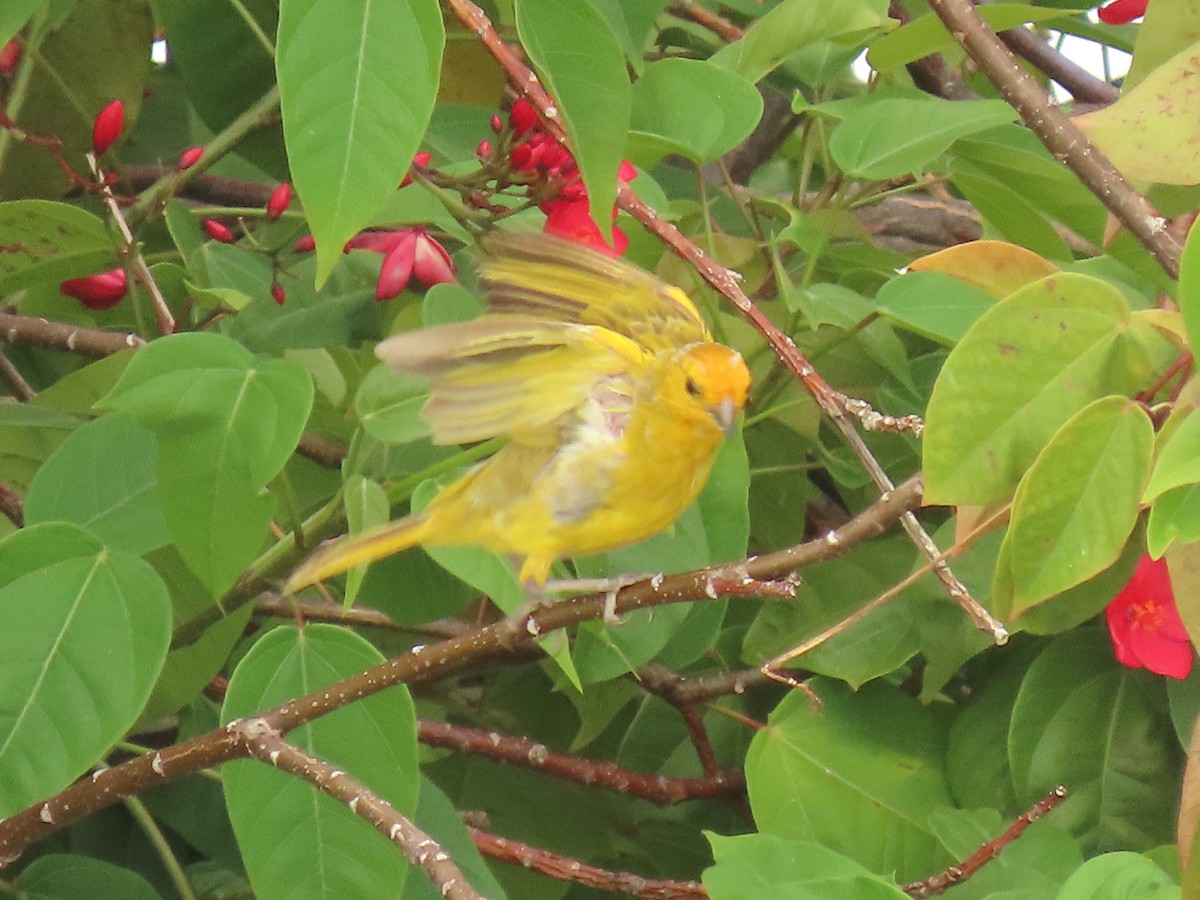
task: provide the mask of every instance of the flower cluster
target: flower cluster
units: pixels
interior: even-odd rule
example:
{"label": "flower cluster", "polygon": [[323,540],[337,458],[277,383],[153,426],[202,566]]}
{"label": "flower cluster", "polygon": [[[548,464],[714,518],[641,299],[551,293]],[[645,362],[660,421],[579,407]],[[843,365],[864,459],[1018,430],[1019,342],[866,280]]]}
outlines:
{"label": "flower cluster", "polygon": [[[589,199],[575,159],[541,124],[533,107],[526,99],[522,98],[515,101],[509,114],[509,129],[518,142],[510,150],[509,165],[514,172],[535,176],[543,198],[538,207],[547,215],[544,231],[584,244],[613,255],[620,255],[628,246],[628,237],[614,224],[612,245],[605,240],[590,213]],[[626,160],[621,166],[618,175],[621,182],[630,182],[636,175],[636,169]],[[498,117],[493,120],[493,129],[497,130],[500,123]],[[481,156],[490,155],[490,145],[485,155],[481,144]],[[615,207],[611,212],[614,221],[617,213]]]}
{"label": "flower cluster", "polygon": [[1190,674],[1194,660],[1193,650],[1176,605],[1166,561],[1144,556],[1139,562],[1131,579],[1106,608],[1106,618],[1118,662],[1130,668],[1145,668],[1157,674],[1183,680]]}

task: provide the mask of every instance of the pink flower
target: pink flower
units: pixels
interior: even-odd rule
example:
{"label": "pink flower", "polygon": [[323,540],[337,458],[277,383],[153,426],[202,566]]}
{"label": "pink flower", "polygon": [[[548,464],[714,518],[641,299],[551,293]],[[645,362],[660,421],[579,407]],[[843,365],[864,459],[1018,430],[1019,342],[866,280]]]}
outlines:
{"label": "pink flower", "polygon": [[204,219],[201,224],[204,231],[213,239],[222,243],[232,244],[236,242],[236,239],[229,228],[223,224],[213,219]]}
{"label": "pink flower", "polygon": [[1179,679],[1187,678],[1193,666],[1194,652],[1176,606],[1166,561],[1153,559],[1147,555],[1141,558],[1131,579],[1106,608],[1106,618],[1118,662],[1130,668],[1146,668],[1157,674]]}
{"label": "pink flower", "polygon": [[392,299],[404,290],[414,276],[419,284],[427,288],[439,283],[454,282],[456,278],[454,265],[447,251],[419,225],[391,231],[365,231],[355,236],[344,246],[344,253],[358,248],[381,253],[384,257],[376,287],[376,299],[380,301]]}
{"label": "pink flower", "polygon": [[189,169],[199,161],[203,154],[205,148],[198,146],[194,146],[183,151],[179,157],[177,163],[177,168],[181,171]]}
{"label": "pink flower", "polygon": [[60,292],[77,300],[89,308],[98,311],[106,310],[117,304],[127,294],[127,273],[122,267],[105,272],[79,278],[65,280],[60,285]]}
{"label": "pink flower", "polygon": [[268,200],[266,205],[267,217],[270,220],[278,220],[290,203],[291,197],[291,187],[289,182],[283,182],[273,191]]}
{"label": "pink flower", "polygon": [[1112,0],[1114,1],[1101,7],[1096,11],[1101,22],[1113,25],[1125,24],[1145,15],[1148,0]]}
{"label": "pink flower", "polygon": [[97,156],[101,155],[113,145],[122,133],[124,122],[124,106],[122,101],[114,100],[104,107],[96,117],[93,127],[93,150]]}

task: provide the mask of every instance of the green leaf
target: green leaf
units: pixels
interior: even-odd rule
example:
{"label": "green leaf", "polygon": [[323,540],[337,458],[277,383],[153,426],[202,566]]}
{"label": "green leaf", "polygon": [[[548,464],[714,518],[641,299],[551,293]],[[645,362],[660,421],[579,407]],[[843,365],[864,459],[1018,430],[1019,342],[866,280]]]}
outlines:
{"label": "green leaf", "polygon": [[1147,551],[1156,558],[1160,557],[1173,542],[1184,544],[1200,540],[1200,485],[1194,484],[1166,491],[1156,499],[1151,507],[1147,525]]}
{"label": "green leaf", "polygon": [[1130,311],[1122,295],[1109,284],[1091,277],[1067,273],[1048,277],[1025,287],[989,310],[973,325],[947,359],[935,385],[927,410],[924,449],[927,502],[938,504],[984,504],[1005,499],[1052,435],[1084,405],[1104,395],[1133,393],[1147,378],[1145,350],[1129,332]]}
{"label": "green leaf", "polygon": [[156,448],[154,435],[127,416],[116,414],[101,418],[72,432],[39,470],[30,487],[25,506],[26,523],[30,525],[58,520],[79,524],[108,545],[139,555],[167,544],[171,539],[163,515],[156,470]]}
{"label": "green leaf", "polygon": [[[703,61],[675,58],[668,58],[651,63],[632,87],[632,113],[629,153],[639,164],[648,165],[671,153],[681,154],[700,164],[713,161],[739,144],[750,134],[762,115],[763,101],[754,84],[730,71]],[[704,109],[704,115],[697,115],[698,109]]]}
{"label": "green leaf", "polygon": [[87,856],[51,853],[37,858],[16,878],[16,886],[26,900],[73,900],[86,896],[92,900],[160,900],[160,894],[143,878],[134,872],[105,861]]}
{"label": "green leaf", "polygon": [[363,226],[395,190],[409,168],[431,114],[437,90],[444,38],[442,19],[436,0],[414,0],[399,4],[379,4],[364,0],[348,3],[328,3],[317,0],[285,0],[281,3],[276,60],[285,140],[294,181],[316,240],[317,284],[323,283],[340,257],[344,243]]}
{"label": "green leaf", "polygon": [[44,4],[44,0],[11,0],[0,7],[0,45],[6,44],[28,21]]}
{"label": "green leaf", "polygon": [[1122,84],[1123,90],[1131,89],[1161,65],[1190,45],[1200,40],[1200,9],[1194,0],[1168,0],[1151,11],[1148,5],[1141,24],[1136,27],[1136,39],[1133,50],[1134,56],[1128,73]]}
{"label": "green leaf", "polygon": [[872,873],[854,861],[818,844],[805,841],[785,840],[770,834],[749,834],[727,837],[705,832],[712,847],[715,864],[703,872],[702,881],[711,900],[868,900],[884,900],[909,896],[892,883]]}
{"label": "green leaf", "polygon": [[112,238],[99,218],[77,207],[41,200],[19,200],[0,203],[0,233],[5,236],[0,248],[0,294],[10,294],[38,284],[55,284],[70,278],[85,276],[115,267],[118,263]]}
{"label": "green leaf", "polygon": [[1162,64],[1131,89],[1124,91],[1116,103],[1072,119],[1126,177],[1164,184],[1189,185],[1200,183],[1200,74],[1196,66],[1200,45],[1198,40]]}
{"label": "green leaf", "polygon": [[1143,850],[1171,840],[1173,824],[1162,812],[1175,804],[1181,755],[1167,712],[1162,679],[1118,667],[1109,640],[1098,628],[1081,628],[1058,637],[1029,667],[1013,708],[1007,747],[1019,804],[1032,803],[1059,784],[1069,785],[1069,797],[1054,814],[1058,824],[1071,830],[1087,852],[1118,846]]}
{"label": "green leaf", "polygon": [[[473,887],[489,900],[506,900],[506,894],[475,845],[459,811],[441,789],[428,778],[422,777],[420,785],[420,797],[415,819],[417,825],[436,839],[441,847],[448,853]],[[405,885],[404,900],[445,900],[439,889],[426,878],[415,877]]]}
{"label": "green leaf", "polygon": [[[347,479],[343,492],[343,502],[350,534],[360,534],[385,524],[389,519],[390,506],[386,492],[379,484],[360,475],[354,475]],[[354,603],[367,568],[366,564],[353,568],[346,576],[347,582],[343,601],[347,609]]]}
{"label": "green leaf", "polygon": [[[900,67],[922,58],[958,46],[937,15],[928,13],[876,39],[868,49],[867,60],[873,69],[881,72]],[[1015,3],[998,2],[979,7],[978,14],[997,32],[1025,24],[1063,18],[1074,11]]]}
{"label": "green leaf", "polygon": [[385,365],[379,365],[372,369],[362,381],[355,399],[355,406],[361,425],[368,434],[387,443],[405,444],[430,435],[430,427],[421,415],[421,410],[429,396],[428,380],[420,377],[398,372]]}
{"label": "green leaf", "polygon": [[166,655],[171,623],[170,603],[163,583],[146,563],[119,550],[108,548],[76,525],[57,523],[31,526],[0,541],[0,641],[0,726],[0,816],[10,814],[64,788],[108,751],[134,722],[150,694]]}
{"label": "green leaf", "polygon": [[1072,258],[1071,251],[1052,223],[1039,211],[1037,206],[1023,195],[1011,177],[978,166],[966,159],[955,156],[950,160],[949,173],[954,185],[1000,235],[1050,259],[1068,260]]}
{"label": "green leaf", "polygon": [[159,339],[137,353],[101,406],[123,410],[157,433],[159,481],[166,522],[181,553],[216,597],[225,591],[259,552],[274,502],[260,491],[280,471],[297,444],[313,401],[312,379],[298,364],[284,360],[257,358],[227,338],[210,334],[182,334]]}
{"label": "green leaf", "polygon": [[815,4],[808,0],[784,0],[752,24],[742,38],[727,45],[711,57],[712,63],[731,69],[755,84],[795,53],[819,41],[834,40],[852,40],[893,26],[886,13],[887,3],[876,0],[841,0],[833,4]]}
{"label": "green leaf", "polygon": [[624,152],[631,115],[631,92],[620,45],[603,17],[585,2],[564,3],[559,0],[515,0],[516,22],[521,42],[555,102],[587,189],[592,217],[607,241],[612,224],[609,214],[615,203],[618,171]]}
{"label": "green leaf", "polygon": [[1189,230],[1186,242],[1180,260],[1180,268],[1177,298],[1184,320],[1190,348],[1194,357],[1200,345],[1200,237]]}
{"label": "green leaf", "polygon": [[1030,607],[1092,577],[1112,564],[1119,556],[1138,518],[1140,493],[1149,473],[1155,428],[1141,406],[1122,397],[1109,397],[1095,401],[1076,414],[1054,435],[1019,482],[1010,521],[998,564],[1008,566],[1013,593],[1008,596],[992,595],[992,610],[1002,617],[1016,617]]}
{"label": "green leaf", "polygon": [[1182,890],[1165,872],[1149,859],[1142,855],[1125,851],[1109,853],[1089,860],[1070,876],[1054,900],[1125,900],[1132,897],[1141,900],[1179,900]]}
{"label": "green leaf", "polygon": [[1200,451],[1200,416],[1192,412],[1169,434],[1160,450],[1143,498],[1144,502],[1153,502],[1163,494],[1176,488],[1200,483],[1200,459],[1197,455]]}
{"label": "green leaf", "polygon": [[929,97],[921,100],[901,99],[885,99],[854,108],[834,131],[829,142],[829,150],[836,163],[850,176],[873,179],[888,179],[919,171],[928,163],[947,150],[955,140],[1012,121],[1016,115],[1011,106],[1002,100],[952,101]]}
{"label": "green leaf", "polygon": [[792,691],[771,715],[767,727],[756,733],[746,759],[746,777],[751,808],[760,831],[792,840],[811,840],[852,859],[876,873],[894,872],[898,880],[909,880],[944,867],[950,860],[926,825],[931,812],[951,803],[943,769],[944,737],[931,714],[891,687],[873,682],[854,694],[846,686],[820,679],[812,683],[823,704],[819,714],[813,714],[808,697]]}
{"label": "green leaf", "polygon": [[956,344],[975,321],[994,305],[993,299],[976,287],[939,272],[926,272],[916,271],[887,281],[880,289],[876,299],[881,313],[900,327],[948,345]]}
{"label": "green leaf", "polygon": [[[350,892],[363,897],[402,896],[408,867],[398,850],[362,818],[302,780],[256,760],[238,760],[221,767],[229,813],[256,896],[267,900],[313,894],[314,889],[326,896],[347,896]],[[419,784],[413,702],[403,685],[372,695],[288,733],[288,742],[344,770],[409,817],[415,811]],[[258,639],[231,677],[222,715],[222,722],[253,714],[334,683],[384,661],[382,655],[365,640],[342,628],[317,624],[299,630],[289,626],[277,628]]]}

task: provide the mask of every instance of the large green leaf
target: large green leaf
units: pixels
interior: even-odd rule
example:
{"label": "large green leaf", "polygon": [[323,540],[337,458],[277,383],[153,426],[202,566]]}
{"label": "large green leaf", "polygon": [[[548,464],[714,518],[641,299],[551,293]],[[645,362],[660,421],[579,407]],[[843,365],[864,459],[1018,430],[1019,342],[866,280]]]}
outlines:
{"label": "large green leaf", "polygon": [[814,841],[861,864],[875,873],[893,873],[904,881],[944,867],[950,860],[927,825],[930,813],[951,804],[943,767],[944,737],[931,714],[890,687],[873,683],[854,694],[846,686],[820,679],[813,686],[823,702],[819,715],[812,711],[808,697],[792,691],[773,712],[766,727],[756,733],[748,753],[745,770],[751,808],[760,831],[789,839]]}
{"label": "large green leaf", "polygon": [[161,895],[141,876],[130,870],[89,856],[52,853],[38,858],[20,873],[15,882],[22,897],[28,900],[72,900],[86,896],[92,900],[160,900]]}
{"label": "large green leaf", "polygon": [[952,101],[928,97],[923,99],[886,99],[855,107],[835,129],[829,143],[829,150],[836,163],[850,176],[872,179],[888,179],[917,172],[942,153],[957,139],[1012,121],[1017,113],[1002,100]]}
{"label": "large green leaf", "polygon": [[1200,70],[1200,40],[1166,61],[1111,105],[1075,118],[1074,122],[1104,153],[1125,176],[1162,184],[1189,185],[1200,183]]}
{"label": "large green leaf", "polygon": [[35,12],[44,5],[44,0],[8,0],[0,9],[0,46],[7,43],[26,23]]}
{"label": "large green leaf", "polygon": [[914,271],[902,277],[889,280],[881,288],[876,299],[881,313],[898,326],[949,345],[957,343],[976,320],[995,304],[993,299],[977,287],[940,272]]}
{"label": "large green leaf", "polygon": [[140,559],[105,545],[75,525],[55,523],[29,527],[0,541],[0,617],[6,625],[0,631],[0,699],[0,816],[8,815],[63,788],[104,755],[135,721],[148,697],[167,653],[172,615],[166,589],[152,569]]}
{"label": "large green leaf", "polygon": [[258,358],[227,338],[210,334],[183,334],[157,340],[137,354],[112,391],[99,405],[128,412],[157,434],[159,482],[167,524],[181,553],[215,596],[224,592],[259,551],[274,504],[261,490],[280,471],[297,444],[313,401],[312,379],[298,364],[282,360]]}
{"label": "large green leaf", "polygon": [[[364,819],[302,780],[259,761],[243,760],[226,764],[222,770],[229,813],[256,896],[264,899],[297,897],[401,897],[408,868],[401,853]],[[405,686],[397,686],[358,701],[288,733],[287,741],[345,771],[409,817],[416,810],[419,780],[414,705]],[[277,628],[257,641],[232,675],[222,714],[222,721],[247,716],[350,676],[384,661],[379,651],[349,630],[327,625],[310,625],[301,630],[288,626]]]}
{"label": "large green leaf", "polygon": [[1100,279],[1067,273],[1048,277],[1023,288],[991,309],[974,324],[946,360],[928,405],[924,449],[927,501],[936,504],[985,504],[1006,498],[1050,437],[1084,405],[1107,394],[1130,394],[1149,378],[1146,352],[1130,329],[1130,310],[1120,292]]}
{"label": "large green leaf", "polygon": [[1200,344],[1200,235],[1190,230],[1181,256],[1178,292],[1178,302],[1183,316],[1189,343],[1194,357]]}
{"label": "large green leaf", "polygon": [[1162,680],[1146,673],[1125,670],[1115,662],[1110,641],[1098,628],[1082,628],[1060,636],[1030,665],[1014,705],[1007,747],[1019,803],[1030,803],[1061,783],[1069,786],[1069,797],[1055,814],[1059,824],[1069,828],[1088,852],[1116,847],[1147,849],[1170,840],[1174,824],[1162,810],[1175,808],[1181,754],[1167,712]]}
{"label": "large green leaf", "polygon": [[[997,579],[992,596],[992,610],[1002,617],[1017,616],[1030,607],[1084,581],[1110,566],[1119,556],[1137,520],[1142,489],[1148,474],[1154,439],[1154,426],[1141,406],[1125,398],[1109,397],[1097,400],[1076,414],[1054,435],[1021,480],[1014,499],[1010,523],[997,565],[1008,568],[1008,579]],[[1000,593],[1002,584],[1012,592]]]}
{"label": "large green leaf", "polygon": [[30,487],[25,506],[27,525],[59,520],[78,524],[109,545],[139,555],[168,543],[171,538],[164,520],[156,471],[156,447],[154,435],[127,416],[116,414],[101,418],[71,433],[39,470]]}
{"label": "large green leaf", "polygon": [[281,2],[276,61],[285,139],[294,182],[303,203],[317,248],[317,284],[323,283],[340,257],[344,243],[365,224],[401,182],[428,124],[436,95],[444,38],[442,18],[436,0],[411,0],[401,4],[356,0],[341,3],[323,0],[285,0]]}
{"label": "large green leaf", "polygon": [[1054,900],[1125,900],[1132,897],[1141,900],[1181,900],[1180,886],[1150,859],[1142,855],[1126,851],[1109,853],[1089,860],[1069,877]]}
{"label": "large green leaf", "polygon": [[742,38],[727,45],[711,57],[712,62],[733,70],[752,82],[757,82],[795,53],[820,41],[851,39],[889,28],[894,24],[887,16],[887,4],[878,0],[843,0],[830,4],[819,4],[806,0],[784,0],[752,24]]}
{"label": "large green leaf", "polygon": [[70,278],[84,276],[114,267],[117,263],[113,240],[103,222],[91,213],[73,206],[41,200],[19,200],[0,203],[0,285],[0,294],[9,294],[39,284],[54,284]]}
{"label": "large green leaf", "polygon": [[[641,166],[649,165],[669,153],[679,153],[698,163],[710,162],[733,148],[749,135],[762,116],[763,100],[754,85],[734,72],[703,61],[673,58],[652,62],[633,85],[630,154]],[[696,110],[703,108],[705,114],[697,115]]]}
{"label": "large green leaf", "polygon": [[557,110],[570,141],[571,150],[579,166],[588,193],[591,215],[607,240],[611,226],[610,212],[615,202],[618,170],[624,152],[631,115],[630,88],[621,47],[605,19],[586,2],[562,2],[558,0],[515,0],[516,20],[521,42],[557,104]]}
{"label": "large green leaf", "polygon": [[816,843],[784,839],[768,834],[748,834],[728,837],[707,833],[716,864],[704,871],[702,881],[711,900],[815,900],[885,900],[909,896],[898,887],[864,868],[856,862]]}

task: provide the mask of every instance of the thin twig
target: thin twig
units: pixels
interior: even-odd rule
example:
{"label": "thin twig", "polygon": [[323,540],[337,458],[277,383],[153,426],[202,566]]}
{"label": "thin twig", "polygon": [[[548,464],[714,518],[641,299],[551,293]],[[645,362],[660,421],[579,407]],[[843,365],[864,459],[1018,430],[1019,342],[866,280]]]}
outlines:
{"label": "thin twig", "polygon": [[50,321],[43,318],[0,312],[0,340],[15,345],[25,345],[78,354],[92,358],[102,358],[127,349],[135,349],[145,345],[145,341],[134,333],[117,333],[70,324]]}
{"label": "thin twig", "polygon": [[234,720],[226,729],[246,746],[249,756],[299,778],[347,806],[353,813],[371,824],[400,850],[408,861],[422,870],[442,896],[454,900],[487,900],[473,888],[451,858],[435,840],[398,811],[387,801],[341,770],[289,743],[263,719]]}
{"label": "thin twig", "polygon": [[4,351],[4,343],[0,341],[0,381],[7,385],[12,396],[17,400],[23,402],[31,400],[36,396],[36,392],[12,362]]}

